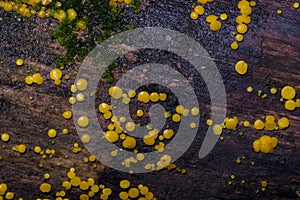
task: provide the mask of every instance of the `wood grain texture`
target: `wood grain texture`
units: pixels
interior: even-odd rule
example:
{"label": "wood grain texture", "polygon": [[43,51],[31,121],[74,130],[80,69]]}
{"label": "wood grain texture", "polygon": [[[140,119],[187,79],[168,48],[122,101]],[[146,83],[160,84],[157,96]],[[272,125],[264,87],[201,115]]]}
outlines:
{"label": "wood grain texture", "polygon": [[[0,182],[6,182],[15,195],[30,200],[40,198],[55,199],[55,192],[62,190],[61,184],[66,179],[66,174],[70,167],[76,167],[81,178],[93,177],[98,184],[103,183],[113,189],[112,199],[117,199],[119,190],[118,184],[121,179],[128,179],[136,186],[140,183],[148,186],[158,199],[297,199],[300,188],[300,109],[290,112],[285,110],[279,94],[270,95],[264,100],[256,94],[259,89],[267,94],[271,87],[281,88],[285,85],[292,85],[300,92],[300,10],[292,9],[292,2],[264,0],[258,1],[252,16],[253,22],[249,26],[249,30],[237,51],[231,51],[230,44],[234,39],[233,33],[236,25],[234,21],[238,13],[236,6],[238,1],[229,1],[221,0],[207,6],[206,14],[219,14],[225,12],[231,17],[224,23],[221,31],[212,34],[204,16],[195,21],[188,18],[194,1],[171,0],[145,1],[143,11],[136,16],[127,10],[125,19],[140,27],[154,26],[168,28],[184,33],[199,42],[213,57],[223,77],[227,93],[228,116],[236,116],[241,120],[253,121],[270,113],[277,118],[284,116],[289,117],[291,125],[287,130],[274,132],[260,131],[240,127],[235,131],[223,131],[224,141],[220,141],[208,156],[200,160],[198,154],[206,128],[204,118],[197,136],[191,147],[176,163],[178,167],[188,169],[186,174],[163,170],[155,173],[129,175],[106,167],[97,161],[97,168],[83,162],[83,158],[89,156],[89,152],[81,144],[72,120],[64,120],[61,115],[64,110],[71,109],[66,98],[71,95],[69,88],[75,78],[73,71],[78,69],[80,63],[65,68],[62,73],[71,75],[71,80],[63,80],[62,86],[55,86],[49,76],[50,70],[56,66],[57,57],[64,51],[51,36],[56,26],[56,21],[32,18],[17,22],[14,14],[0,11],[0,85],[0,133],[8,132],[12,139],[7,143],[0,141]],[[272,155],[254,153],[252,149],[252,142],[263,134],[274,135],[279,139],[279,146]],[[36,72],[41,73],[45,79],[43,86],[29,86],[24,83],[24,77]],[[44,159],[32,150],[38,145],[45,148],[55,148],[56,154],[52,159]],[[249,65],[249,70],[246,76],[238,76],[234,70],[234,64],[239,59],[245,59]],[[49,182],[53,187],[52,192],[46,195],[39,192],[39,186],[44,180],[43,173],[51,173]],[[70,132],[67,136],[59,133],[53,145],[46,132],[50,128],[56,128],[59,132],[64,128],[68,128]],[[22,156],[12,150],[13,145],[25,143],[29,150]],[[81,193],[77,188],[67,193],[67,197],[73,200],[78,199]],[[80,154],[72,154],[72,146],[76,141],[84,148]],[[15,67],[14,62],[17,57],[23,57],[26,63],[21,67]],[[260,183],[263,179],[269,182],[267,190],[262,193]],[[138,60],[156,59],[154,55],[139,55]],[[227,184],[232,173],[237,177],[231,186]],[[240,165],[236,164],[235,160],[242,155],[246,157]],[[255,93],[249,93],[245,91],[248,86],[253,86]],[[170,64],[177,59],[166,56],[159,59],[171,59]],[[123,71],[119,68],[115,70],[117,78]],[[276,9],[283,9],[283,15],[277,15]],[[209,113],[202,113],[201,117],[209,117]],[[204,108],[209,111],[209,105],[204,104]],[[247,183],[240,183],[243,178]],[[62,166],[56,166],[59,161]],[[94,199],[100,199],[98,194]],[[243,136],[238,135],[243,131]],[[255,165],[250,165],[253,160]]]}

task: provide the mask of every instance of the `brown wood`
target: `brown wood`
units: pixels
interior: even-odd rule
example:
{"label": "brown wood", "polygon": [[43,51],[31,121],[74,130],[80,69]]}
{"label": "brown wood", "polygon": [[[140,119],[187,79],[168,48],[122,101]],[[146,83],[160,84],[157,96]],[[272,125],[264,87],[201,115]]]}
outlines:
{"label": "brown wood", "polygon": [[[70,167],[75,167],[82,180],[92,176],[98,184],[102,183],[113,189],[114,193],[112,199],[116,199],[120,190],[117,183],[123,179],[129,179],[136,186],[140,183],[148,186],[158,199],[297,199],[300,192],[300,109],[291,112],[285,110],[279,94],[263,99],[256,94],[260,89],[267,93],[271,87],[281,88],[285,85],[292,85],[300,94],[300,9],[293,9],[292,2],[263,0],[254,8],[253,21],[238,51],[230,51],[230,44],[234,38],[230,35],[235,29],[234,17],[238,14],[235,3],[227,1],[218,1],[207,6],[207,13],[226,12],[231,18],[218,33],[211,33],[203,16],[195,22],[188,18],[192,1],[150,1],[139,15],[128,14],[125,19],[141,27],[148,26],[159,26],[183,32],[200,42],[215,59],[225,82],[228,105],[228,116],[236,116],[241,120],[253,121],[263,116],[270,114],[278,118],[284,116],[289,117],[291,125],[287,130],[272,132],[241,128],[236,131],[223,131],[224,141],[219,141],[216,147],[206,158],[199,160],[198,153],[202,136],[197,137],[191,148],[176,163],[179,168],[186,168],[187,174],[164,170],[155,173],[130,175],[112,170],[97,162],[88,165],[82,160],[90,154],[84,147],[77,134],[72,120],[62,119],[62,112],[71,108],[67,99],[71,94],[69,88],[75,78],[73,71],[79,68],[80,63],[65,68],[62,73],[71,75],[71,80],[63,80],[62,86],[55,86],[49,75],[50,70],[55,67],[57,56],[64,51],[51,36],[56,26],[56,21],[32,18],[16,24],[13,15],[0,13],[0,29],[1,33],[0,44],[0,134],[6,132],[11,136],[9,143],[0,142],[0,182],[8,183],[9,191],[15,192],[16,198],[32,199],[43,198],[55,199],[55,192],[62,190],[61,183],[67,179],[66,174]],[[263,134],[275,136],[279,139],[279,145],[273,154],[268,155],[255,153],[252,148],[252,142]],[[24,83],[24,78],[36,72],[41,73],[46,80],[42,86],[29,86]],[[233,64],[239,59],[248,60],[249,72],[243,77],[236,74]],[[55,156],[50,159],[45,159],[33,152],[34,146],[40,146],[44,149],[49,148],[57,150]],[[44,180],[43,173],[50,173],[51,177],[48,182],[52,184],[52,192],[46,195],[39,192],[39,186]],[[23,156],[12,150],[13,145],[24,143],[28,149]],[[71,199],[79,199],[80,189],[73,189],[67,192],[67,197]],[[59,132],[58,137],[53,140],[48,138],[46,131],[53,127]],[[72,151],[72,147],[77,141],[84,150],[76,155]],[[20,67],[15,66],[14,62],[17,57],[26,58],[24,66]],[[268,182],[267,190],[262,193],[260,183],[263,179]],[[231,187],[227,183],[233,173],[236,177]],[[247,158],[237,165],[235,159],[242,156]],[[68,128],[70,132],[67,136],[61,133],[62,128]],[[247,86],[255,88],[253,93],[246,93]],[[277,8],[283,10],[282,16],[276,13]],[[243,178],[247,182],[244,184],[239,183]],[[99,193],[94,199],[99,199]],[[238,135],[242,130],[243,136]],[[116,69],[116,73],[123,71]],[[62,166],[57,166],[58,161]],[[253,160],[255,165],[251,166]],[[97,165],[94,169],[93,164]]]}

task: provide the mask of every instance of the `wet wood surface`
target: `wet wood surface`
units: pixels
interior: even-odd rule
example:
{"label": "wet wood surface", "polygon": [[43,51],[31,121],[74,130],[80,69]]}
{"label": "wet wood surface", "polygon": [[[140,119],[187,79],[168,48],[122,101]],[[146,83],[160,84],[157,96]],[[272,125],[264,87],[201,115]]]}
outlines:
{"label": "wet wood surface", "polygon": [[[12,139],[7,143],[0,141],[0,182],[8,183],[9,191],[15,192],[16,200],[19,196],[28,199],[46,198],[55,199],[55,192],[63,189],[61,185],[70,167],[75,167],[82,178],[93,177],[98,184],[102,183],[116,191],[111,199],[117,199],[119,190],[118,182],[123,179],[129,179],[136,186],[140,183],[148,186],[158,199],[297,199],[300,189],[300,110],[286,111],[280,99],[280,93],[273,95],[269,94],[269,88],[274,87],[279,89],[286,85],[293,85],[299,93],[300,85],[300,9],[294,9],[291,1],[258,1],[257,6],[253,8],[252,21],[244,40],[237,51],[230,50],[230,44],[234,39],[232,33],[235,29],[235,18],[238,14],[237,1],[217,1],[207,6],[207,14],[217,14],[226,13],[230,16],[218,33],[212,33],[203,16],[195,21],[188,18],[194,1],[149,1],[142,5],[146,8],[137,16],[128,11],[125,20],[133,23],[139,27],[148,27],[155,26],[167,28],[182,32],[198,41],[213,57],[224,79],[227,94],[228,116],[236,116],[241,120],[254,120],[270,114],[278,118],[285,116],[289,118],[291,125],[287,130],[272,132],[240,128],[235,131],[223,131],[224,140],[219,142],[210,154],[202,160],[197,157],[203,138],[203,131],[206,127],[204,118],[197,136],[189,150],[176,162],[177,167],[187,169],[186,174],[166,170],[145,174],[127,174],[105,167],[99,161],[87,165],[82,159],[90,155],[80,141],[72,120],[64,120],[61,115],[63,111],[71,109],[67,99],[71,95],[69,88],[75,78],[74,72],[80,64],[66,67],[62,72],[71,76],[70,80],[63,80],[62,85],[56,87],[49,77],[50,70],[56,66],[56,59],[63,50],[51,36],[56,26],[56,21],[33,18],[18,21],[15,14],[0,12],[0,100],[0,133],[8,133]],[[254,152],[252,148],[252,142],[264,134],[275,136],[279,139],[279,145],[273,154],[268,155]],[[36,72],[41,73],[45,79],[44,85],[25,85],[24,78]],[[50,159],[44,159],[33,151],[35,146],[56,149],[56,155]],[[247,75],[241,76],[234,71],[234,63],[240,59],[248,60],[249,68]],[[43,175],[50,172],[51,178],[47,181],[53,185],[52,193],[44,195],[39,190],[39,186],[44,180]],[[28,149],[23,156],[12,150],[13,145],[24,143]],[[78,199],[81,193],[77,188],[67,192],[67,198]],[[50,127],[58,130],[58,137],[52,140],[48,138],[47,131]],[[72,151],[72,147],[77,141],[84,150],[76,155]],[[25,64],[21,67],[15,66],[14,62],[19,57],[24,58]],[[268,183],[266,191],[262,192],[260,182],[265,179]],[[263,99],[256,94],[259,89],[268,94],[267,98]],[[68,128],[70,133],[66,136],[61,133],[62,128]],[[235,162],[237,157],[245,156],[240,165]],[[255,88],[253,93],[246,93],[247,86]],[[232,173],[236,177],[228,186]],[[279,9],[284,10],[280,16],[275,12]],[[210,115],[204,112],[203,117]],[[243,185],[240,180],[246,180]],[[116,73],[122,72],[117,68]],[[256,162],[252,167],[251,162]]]}

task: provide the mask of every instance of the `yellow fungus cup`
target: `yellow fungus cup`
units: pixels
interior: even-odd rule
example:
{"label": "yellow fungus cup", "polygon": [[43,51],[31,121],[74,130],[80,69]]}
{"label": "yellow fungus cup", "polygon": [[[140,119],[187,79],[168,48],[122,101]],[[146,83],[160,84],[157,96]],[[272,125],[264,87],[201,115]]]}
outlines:
{"label": "yellow fungus cup", "polygon": [[3,133],[2,135],[1,133],[1,140],[4,142],[8,142],[10,138],[10,137],[7,133]]}
{"label": "yellow fungus cup", "polygon": [[40,191],[44,193],[47,193],[51,191],[51,185],[48,183],[42,183],[40,186]]}
{"label": "yellow fungus cup", "polygon": [[75,24],[82,30],[86,30],[87,26],[85,22],[81,20],[80,20]]}
{"label": "yellow fungus cup", "polygon": [[296,95],[296,90],[291,86],[286,86],[282,88],[281,93],[282,98],[289,100],[293,99]]}
{"label": "yellow fungus cup", "polygon": [[76,11],[75,10],[71,8],[72,9],[68,9],[67,11],[67,15],[69,20],[72,21],[75,19],[76,19],[77,15]]}
{"label": "yellow fungus cup", "polygon": [[17,66],[21,66],[25,63],[24,62],[23,60],[19,58],[19,59],[16,60],[16,64]]}
{"label": "yellow fungus cup", "polygon": [[190,18],[194,20],[198,19],[199,15],[197,14],[199,13],[193,12],[190,13]]}
{"label": "yellow fungus cup", "polygon": [[53,68],[50,72],[50,77],[52,80],[56,80],[61,78],[62,76],[62,71],[60,69],[56,68],[54,70]]}
{"label": "yellow fungus cup", "polygon": [[245,61],[241,60],[242,61],[238,61],[235,66],[235,70],[236,70],[238,74],[242,75],[246,74],[248,69],[248,65]]}
{"label": "yellow fungus cup", "polygon": [[136,139],[134,137],[128,136],[127,136],[123,142],[122,143],[122,144],[124,148],[133,149],[135,146],[136,148]]}
{"label": "yellow fungus cup", "polygon": [[276,148],[278,144],[278,139],[276,137],[272,137],[265,135],[263,136],[262,136],[258,139],[253,142],[253,147],[255,152],[260,152],[268,154],[268,153],[272,153],[274,152],[274,148]]}

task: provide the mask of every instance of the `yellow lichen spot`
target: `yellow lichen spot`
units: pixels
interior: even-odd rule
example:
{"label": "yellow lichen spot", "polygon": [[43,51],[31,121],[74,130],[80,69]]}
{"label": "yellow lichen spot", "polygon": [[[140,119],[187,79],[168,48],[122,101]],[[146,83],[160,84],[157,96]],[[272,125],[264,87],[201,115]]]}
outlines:
{"label": "yellow lichen spot", "polygon": [[206,122],[207,125],[210,126],[214,123],[213,122],[211,119],[207,119]]}
{"label": "yellow lichen spot", "polygon": [[9,200],[13,199],[14,197],[14,193],[12,192],[7,192],[5,196],[6,199]]}
{"label": "yellow lichen spot", "polygon": [[120,186],[122,189],[126,189],[130,187],[130,181],[126,180],[121,180],[120,182]]}
{"label": "yellow lichen spot", "polygon": [[91,140],[91,138],[89,134],[86,133],[81,136],[81,141],[84,143],[89,143]]}
{"label": "yellow lichen spot", "polygon": [[219,31],[221,29],[222,25],[223,24],[219,21],[212,21],[210,24],[210,29],[213,31]]}
{"label": "yellow lichen spot", "polygon": [[148,103],[150,99],[150,96],[148,92],[144,91],[140,92],[139,92],[138,96],[138,100],[141,102],[146,103]]}
{"label": "yellow lichen spot", "polygon": [[173,115],[169,112],[165,112],[164,115],[165,118],[168,118],[172,116]]}
{"label": "yellow lichen spot", "polygon": [[44,80],[42,76],[38,73],[36,73],[32,75],[33,81],[33,82],[39,84],[37,85],[41,85],[42,84]]}
{"label": "yellow lichen spot", "polygon": [[232,44],[231,42],[230,48],[234,50],[238,49],[239,47],[239,45],[235,40]]}
{"label": "yellow lichen spot", "polygon": [[190,111],[188,110],[190,109],[185,109],[187,108],[183,109],[182,114],[183,116],[187,117],[188,116]]}
{"label": "yellow lichen spot", "polygon": [[118,141],[119,140],[119,136],[117,132],[115,131],[109,131],[105,132],[105,137],[108,141],[113,143]]}
{"label": "yellow lichen spot", "polygon": [[111,195],[112,193],[112,189],[110,188],[104,188],[102,192],[104,193],[102,194]]}
{"label": "yellow lichen spot", "polygon": [[38,154],[42,151],[41,147],[40,146],[36,146],[34,149],[34,152]]}
{"label": "yellow lichen spot", "polygon": [[69,130],[65,128],[62,130],[63,135],[64,134],[65,135],[69,133]]}
{"label": "yellow lichen spot", "polygon": [[7,184],[3,183],[1,183],[0,186],[0,195],[4,195],[7,190],[8,189]]}
{"label": "yellow lichen spot", "polygon": [[165,131],[164,129],[163,136],[163,137],[167,139],[171,139],[173,137],[174,133],[175,132],[171,129],[166,129]]}
{"label": "yellow lichen spot", "polygon": [[42,183],[40,186],[40,191],[44,193],[47,193],[51,191],[51,185],[48,183]]}
{"label": "yellow lichen spot", "polygon": [[248,88],[247,86],[247,92],[252,93],[253,91],[253,87],[249,86]]}
{"label": "yellow lichen spot", "polygon": [[60,69],[56,68],[54,70],[53,68],[50,72],[50,77],[52,80],[56,80],[61,78],[62,76],[62,71]]}
{"label": "yellow lichen spot", "polygon": [[138,153],[136,156],[137,160],[141,161],[144,160],[144,154],[142,153]]}
{"label": "yellow lichen spot", "polygon": [[10,138],[9,134],[5,133],[2,133],[1,136],[1,140],[4,142],[8,142]]}
{"label": "yellow lichen spot", "polygon": [[238,123],[238,120],[236,120],[233,118],[226,118],[225,121],[225,126],[226,128],[231,130],[235,130]]}
{"label": "yellow lichen spot", "polygon": [[34,81],[33,77],[31,76],[26,76],[25,81],[26,84],[31,85]]}
{"label": "yellow lichen spot", "polygon": [[63,187],[67,190],[71,189],[72,186],[70,182],[68,181],[64,181],[62,184]]}
{"label": "yellow lichen spot", "polygon": [[211,22],[217,21],[218,17],[215,15],[209,15],[206,17],[206,21],[209,23],[213,23]]}
{"label": "yellow lichen spot", "polygon": [[178,107],[177,105],[175,109],[178,114],[183,114],[184,107],[182,105],[178,105]]}
{"label": "yellow lichen spot", "polygon": [[88,163],[89,161],[89,160],[86,156],[83,160],[84,163]]}
{"label": "yellow lichen spot", "polygon": [[85,79],[81,78],[77,80],[76,85],[77,89],[81,91],[82,91],[86,90],[88,86],[88,83]]}
{"label": "yellow lichen spot", "polygon": [[22,66],[24,63],[24,61],[20,58],[16,60],[16,65],[18,66]]}
{"label": "yellow lichen spot", "polygon": [[122,143],[122,144],[124,148],[133,149],[136,145],[136,139],[134,137],[128,136],[127,136],[123,142]]}
{"label": "yellow lichen spot", "polygon": [[71,8],[67,10],[68,19],[71,21],[74,21],[72,20],[76,19],[77,15],[76,11],[73,9]]}
{"label": "yellow lichen spot", "polygon": [[278,122],[279,129],[284,129],[288,127],[290,125],[289,120],[288,118],[284,117],[283,117],[279,119]]}
{"label": "yellow lichen spot", "polygon": [[120,121],[121,123],[125,123],[126,121],[126,117],[122,116],[121,118],[120,116]]}
{"label": "yellow lichen spot", "polygon": [[277,14],[280,14],[278,15],[282,14],[282,10],[280,9],[278,9],[277,12]]}
{"label": "yellow lichen spot", "polygon": [[139,190],[136,188],[130,188],[128,192],[129,197],[132,198],[137,198],[139,195]]}
{"label": "yellow lichen spot", "polygon": [[270,91],[271,94],[276,94],[277,93],[277,89],[275,88],[271,88]]}
{"label": "yellow lichen spot", "polygon": [[108,91],[109,95],[115,99],[120,99],[122,97],[123,93],[122,89],[120,87],[116,86],[111,86],[113,87],[110,87]]}
{"label": "yellow lichen spot", "polygon": [[200,5],[198,5],[194,7],[194,12],[195,12],[199,15],[203,15],[205,11],[204,7]]}
{"label": "yellow lichen spot", "polygon": [[254,7],[255,5],[256,7],[256,2],[255,1],[251,1],[250,4],[250,6]]}
{"label": "yellow lichen spot", "polygon": [[[206,4],[208,1],[209,0],[199,0],[197,1],[201,4]],[[210,2],[211,1],[209,1],[209,2]]]}
{"label": "yellow lichen spot", "polygon": [[134,90],[129,90],[128,93],[128,97],[132,98],[135,97],[136,93],[136,91]]}
{"label": "yellow lichen spot", "polygon": [[264,129],[265,124],[264,123],[262,120],[259,119],[255,121],[254,124],[254,128],[258,130],[260,130]]}
{"label": "yellow lichen spot", "polygon": [[82,116],[77,119],[77,124],[81,127],[85,127],[89,125],[89,121],[88,117],[84,116]]}
{"label": "yellow lichen spot", "polygon": [[175,122],[180,122],[181,118],[182,117],[178,114],[174,114],[173,116],[172,114],[172,120]]}
{"label": "yellow lichen spot", "polygon": [[70,119],[72,116],[72,111],[68,111],[70,110],[63,112],[63,114],[62,114],[65,119]]}
{"label": "yellow lichen spot", "polygon": [[98,105],[100,106],[98,108],[101,113],[106,113],[111,109],[110,105],[109,105],[106,103],[102,103]]}
{"label": "yellow lichen spot", "polygon": [[55,138],[57,135],[57,131],[54,129],[49,129],[48,132],[48,137],[51,138]]}
{"label": "yellow lichen spot", "polygon": [[152,192],[148,192],[145,196],[146,199],[153,199],[154,196]]}
{"label": "yellow lichen spot", "polygon": [[243,35],[239,34],[236,35],[236,40],[239,42],[243,41],[244,37]]}
{"label": "yellow lichen spot", "polygon": [[25,153],[27,148],[26,149],[26,145],[22,144],[21,144],[17,146],[17,151],[22,154]]}
{"label": "yellow lichen spot", "polygon": [[295,104],[296,108],[299,108],[300,106],[300,99],[296,99]]}
{"label": "yellow lichen spot", "polygon": [[82,93],[78,93],[76,96],[76,100],[80,102],[83,102],[85,98],[84,94]]}
{"label": "yellow lichen spot", "polygon": [[261,151],[263,153],[273,153],[274,149],[278,144],[278,139],[276,137],[272,137],[265,135],[263,136],[262,136],[258,139],[253,142],[253,147],[255,152],[257,152]]}
{"label": "yellow lichen spot", "polygon": [[97,158],[93,155],[91,155],[90,154],[89,159],[90,162],[94,162],[96,159]]}
{"label": "yellow lichen spot", "polygon": [[284,107],[285,105],[285,109],[291,111],[295,110],[296,106],[296,105],[295,101],[291,100],[287,100],[289,101],[286,101]]}
{"label": "yellow lichen spot", "polygon": [[216,135],[221,135],[223,130],[223,129],[222,125],[218,124],[215,124],[213,127],[213,133]]}
{"label": "yellow lichen spot", "polygon": [[243,34],[245,34],[246,33],[248,29],[247,25],[243,24],[239,24],[236,29],[238,33]]}
{"label": "yellow lichen spot", "polygon": [[154,145],[155,141],[155,137],[153,136],[145,135],[147,136],[144,136],[143,141],[146,145],[150,145],[148,146]]}
{"label": "yellow lichen spot", "polygon": [[44,174],[44,178],[47,179],[51,178],[50,177],[50,175],[51,174],[48,173]]}
{"label": "yellow lichen spot", "polygon": [[199,108],[195,107],[194,106],[191,110],[191,114],[194,116],[197,116],[199,113]]}
{"label": "yellow lichen spot", "polygon": [[81,181],[79,185],[79,188],[82,190],[88,190],[89,188],[89,184],[85,181]]}
{"label": "yellow lichen spot", "polygon": [[86,23],[82,20],[79,20],[76,24],[81,30],[85,30],[87,27]]}
{"label": "yellow lichen spot", "polygon": [[223,20],[227,20],[228,19],[228,15],[226,13],[222,13],[220,16],[220,19]]}
{"label": "yellow lichen spot", "polygon": [[127,131],[132,132],[134,131],[136,126],[134,122],[127,122],[125,126]]}
{"label": "yellow lichen spot", "polygon": [[138,112],[135,114],[139,117],[142,117],[144,115],[144,111],[140,109],[136,111]]}
{"label": "yellow lichen spot", "polygon": [[235,70],[236,70],[238,74],[243,75],[247,73],[248,68],[248,64],[244,61],[241,60],[237,62],[235,66]]}
{"label": "yellow lichen spot", "polygon": [[191,12],[190,14],[190,18],[194,20],[198,19],[199,15],[195,12]]}
{"label": "yellow lichen spot", "polygon": [[250,5],[245,6],[241,7],[240,11],[242,15],[247,15],[245,16],[250,15],[252,14],[252,7],[251,9]]}
{"label": "yellow lichen spot", "polygon": [[119,193],[119,197],[121,200],[125,200],[128,199],[129,196],[127,192],[126,192],[123,191]]}
{"label": "yellow lichen spot", "polygon": [[70,182],[72,186],[76,187],[80,185],[81,181],[81,179],[80,178],[75,176],[76,177],[71,178],[71,181]]}
{"label": "yellow lichen spot", "polygon": [[127,5],[131,4],[132,0],[124,0],[124,3]]}
{"label": "yellow lichen spot", "polygon": [[76,85],[72,84],[70,87],[70,91],[73,93],[77,92],[77,88]]}
{"label": "yellow lichen spot", "polygon": [[196,123],[192,122],[191,124],[190,122],[190,128],[192,128],[192,129],[196,128],[197,124],[196,126]]}
{"label": "yellow lichen spot", "polygon": [[282,88],[281,93],[282,98],[289,100],[293,99],[296,95],[296,91],[295,90],[292,86],[286,86]]}
{"label": "yellow lichen spot", "polygon": [[267,181],[262,181],[261,184],[262,187],[267,187],[268,184]]}
{"label": "yellow lichen spot", "polygon": [[260,140],[255,140],[253,143],[253,148],[255,152],[259,152],[260,150]]}
{"label": "yellow lichen spot", "polygon": [[89,200],[89,196],[86,194],[81,194],[79,197],[80,200]]}
{"label": "yellow lichen spot", "polygon": [[250,127],[251,125],[249,121],[244,121],[243,124],[244,127]]}
{"label": "yellow lichen spot", "polygon": [[160,93],[159,96],[160,101],[165,101],[167,98],[167,94],[163,93]]}
{"label": "yellow lichen spot", "polygon": [[38,17],[42,19],[46,17],[46,14],[44,10],[40,10],[38,13]]}

